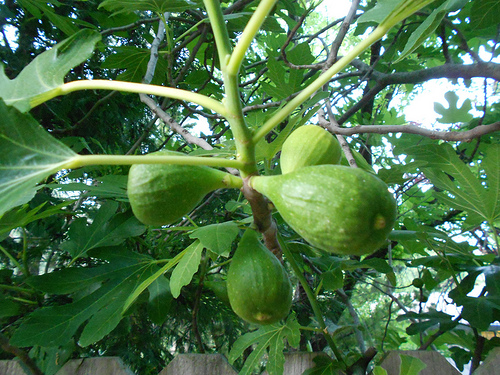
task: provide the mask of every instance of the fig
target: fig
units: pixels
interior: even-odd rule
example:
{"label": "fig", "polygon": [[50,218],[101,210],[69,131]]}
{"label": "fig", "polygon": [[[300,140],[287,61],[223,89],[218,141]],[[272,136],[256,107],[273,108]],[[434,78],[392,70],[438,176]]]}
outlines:
{"label": "fig", "polygon": [[292,299],[292,287],[286,271],[280,261],[261,243],[255,230],[247,229],[242,237],[233,257],[227,275],[227,289],[229,301],[234,312],[245,321],[262,325],[276,323],[287,316],[291,307]]}
{"label": "fig", "polygon": [[386,184],[376,176],[358,168],[353,168],[337,165],[320,165],[301,168],[291,173],[273,176],[255,176],[249,179],[250,186],[270,199],[286,223],[313,246],[331,253],[350,255],[360,255],[372,253],[383,245],[392,229],[396,218],[396,203]]}
{"label": "fig", "polygon": [[[128,177],[127,193],[134,215],[144,224],[157,226],[171,224],[181,218],[195,208],[208,193],[219,188],[230,187],[232,182],[236,177],[219,170],[203,166],[178,165],[172,164],[134,164],[130,169]],[[173,155],[183,155],[185,154],[169,151],[161,151],[156,154]]]}
{"label": "fig", "polygon": [[339,143],[333,135],[319,126],[313,125],[306,125],[300,127],[293,131],[283,143],[280,160],[281,169],[283,174],[289,173],[301,167],[308,166],[326,164],[339,164],[342,156],[342,151]]}

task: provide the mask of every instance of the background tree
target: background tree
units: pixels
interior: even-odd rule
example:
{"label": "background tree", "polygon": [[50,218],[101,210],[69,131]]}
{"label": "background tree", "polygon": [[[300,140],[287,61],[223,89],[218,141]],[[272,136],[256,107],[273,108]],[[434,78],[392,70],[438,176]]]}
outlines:
{"label": "background tree", "polygon": [[[0,133],[0,306],[2,359],[17,356],[30,366],[52,375],[69,357],[119,355],[140,374],[155,374],[178,352],[221,352],[246,374],[266,363],[263,356],[270,347],[267,363],[269,374],[282,372],[282,349],[326,351],[332,359],[318,365],[318,371],[373,366],[384,350],[417,348],[441,350],[461,368],[472,359],[472,371],[499,340],[487,340],[480,334],[500,318],[498,258],[500,131],[498,91],[498,1],[490,0],[402,1],[353,1],[347,16],[328,22],[321,4],[314,2],[238,0],[223,3],[213,2],[85,1],[1,1],[2,24],[0,92],[2,99]],[[387,182],[399,205],[396,225],[385,246],[369,256],[336,256],[310,246],[274,211],[271,217],[268,202],[245,183],[250,175],[280,175],[280,146],[293,129],[308,123],[321,125],[337,137],[344,151],[343,164],[365,169]],[[132,215],[126,191],[128,166],[148,159],[122,158],[171,149],[195,156],[211,156],[214,164],[244,178],[244,188],[211,191],[193,211],[170,226],[145,226]],[[268,247],[281,257],[294,285],[293,311],[285,322],[259,328],[240,319],[231,310],[224,289],[228,265],[245,227],[254,221]],[[408,123],[403,110],[425,83],[442,77],[475,95],[464,100],[452,90],[445,95],[448,106],[421,109],[439,113],[438,124]],[[254,151],[235,157],[249,133],[257,141]],[[239,65],[236,70],[223,56],[229,45]],[[154,84],[143,90],[123,82]],[[455,315],[446,314],[448,304],[460,307]],[[416,8],[396,20],[402,10],[416,3]],[[226,108],[237,108],[242,117],[231,116]],[[391,24],[378,36],[376,26]]]}

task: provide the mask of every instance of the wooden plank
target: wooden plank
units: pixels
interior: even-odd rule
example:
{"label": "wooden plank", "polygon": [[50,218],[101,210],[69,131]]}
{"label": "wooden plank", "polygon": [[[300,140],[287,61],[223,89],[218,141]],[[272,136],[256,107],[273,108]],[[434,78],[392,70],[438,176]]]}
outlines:
{"label": "wooden plank", "polygon": [[0,360],[0,375],[30,375],[30,372],[26,371],[26,373],[19,362],[15,360]]}
{"label": "wooden plank", "polygon": [[170,362],[166,368],[161,371],[159,375],[201,375],[199,374],[208,375],[236,375],[237,373],[231,365],[227,361],[225,357],[220,354],[194,354],[191,353],[187,354],[179,354]]}
{"label": "wooden plank", "polygon": [[97,357],[95,358],[86,358],[70,360],[57,372],[57,375],[135,375],[128,366],[124,364],[120,357]]}
{"label": "wooden plank", "polygon": [[460,375],[457,369],[452,365],[439,353],[435,351],[416,351],[391,351],[381,363],[380,366],[386,370],[388,375],[400,375],[400,367],[401,363],[400,354],[414,357],[419,359],[428,366],[420,372],[419,375]]}
{"label": "wooden plank", "polygon": [[497,374],[500,370],[500,347],[494,347],[489,353],[487,357],[483,363],[478,367],[474,373],[474,375],[488,375]]}
{"label": "wooden plank", "polygon": [[[301,375],[305,370],[310,369],[315,367],[314,357],[322,356],[326,356],[326,354],[321,352],[293,352],[289,353],[285,353],[285,361],[283,374],[290,375]],[[268,375],[267,370],[261,375]]]}

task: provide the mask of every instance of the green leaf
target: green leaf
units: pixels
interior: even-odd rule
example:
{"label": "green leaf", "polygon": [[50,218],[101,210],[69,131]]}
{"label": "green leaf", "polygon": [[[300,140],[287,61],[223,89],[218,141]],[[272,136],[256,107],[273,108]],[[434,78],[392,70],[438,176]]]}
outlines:
{"label": "green leaf", "polygon": [[122,307],[128,295],[135,285],[130,282],[126,287],[122,287],[117,294],[111,296],[107,304],[101,308],[98,312],[93,315],[85,326],[79,340],[79,345],[84,347],[98,341],[111,332],[118,324],[122,318]]}
{"label": "green leaf", "polygon": [[498,14],[500,14],[500,2],[497,0],[477,0],[472,2],[472,6],[470,14],[471,22],[471,26],[476,29],[481,29],[489,27],[493,25],[497,25],[498,21]]}
{"label": "green leaf", "polygon": [[189,284],[197,271],[201,260],[202,251],[204,247],[199,240],[195,240],[186,250],[185,254],[174,269],[170,278],[170,286],[171,292],[174,298],[178,298],[182,287]]}
{"label": "green leaf", "polygon": [[21,305],[11,300],[4,297],[4,296],[0,295],[0,319],[4,318],[18,315],[20,313],[20,309]]}
{"label": "green leaf", "polygon": [[83,62],[91,56],[96,44],[102,38],[98,32],[86,29],[77,33],[57,44],[52,48],[39,55],[27,66],[22,71],[15,79],[11,80],[5,75],[3,64],[0,67],[0,97],[4,100],[6,104],[16,107],[20,112],[26,112],[35,106],[43,102],[43,94],[64,84],[64,78],[68,71]]}
{"label": "green leaf", "polygon": [[[47,5],[47,2],[28,0],[18,0],[19,4],[38,19],[42,18],[42,12],[55,26],[66,34],[71,35],[78,32],[78,27],[74,25],[75,20],[71,18],[61,16],[54,12],[53,8]],[[57,6],[62,4],[52,0],[51,4]]]}
{"label": "green leaf", "polygon": [[450,11],[449,7],[456,1],[454,0],[448,0],[439,7],[433,10],[432,12],[419,26],[410,36],[406,44],[404,49],[401,54],[394,62],[395,63],[399,62],[407,56],[412,53],[432,34],[441,23],[446,14]]}
{"label": "green leaf", "polygon": [[[127,46],[123,46],[114,48],[115,53],[108,56],[102,65],[102,68],[109,69],[118,69],[122,72],[116,78],[123,81],[137,82],[141,82],[145,75],[151,52],[150,50]],[[165,80],[159,73],[168,71],[168,62],[164,59],[158,59],[154,77],[151,83],[154,84],[160,84]]]}
{"label": "green leaf", "polygon": [[148,288],[149,295],[148,310],[149,316],[152,322],[158,325],[160,325],[164,323],[171,309],[172,305],[173,297],[170,290],[169,280],[163,276],[159,276]]}
{"label": "green leaf", "polygon": [[388,375],[386,370],[383,368],[379,366],[375,366],[373,370],[373,375]]}
{"label": "green leaf", "polygon": [[[77,155],[72,150],[51,136],[28,114],[23,114],[14,108],[8,107],[0,100],[0,147],[1,151],[0,156],[0,216],[12,208],[27,202],[33,197],[37,189],[36,184],[61,169]],[[0,93],[5,92],[0,88]]]}
{"label": "green leaf", "polygon": [[472,110],[472,107],[470,99],[466,99],[459,108],[458,103],[459,97],[454,91],[449,91],[444,94],[445,99],[448,103],[448,108],[444,107],[441,103],[435,102],[434,107],[435,112],[441,115],[442,117],[436,120],[439,122],[445,124],[467,123],[473,119],[473,116],[468,112]]}
{"label": "green leaf", "polygon": [[82,183],[52,184],[48,185],[47,187],[61,191],[79,191],[83,192],[82,197],[91,196],[102,198],[112,198],[121,201],[128,201],[128,198],[126,190],[128,176],[124,175],[107,175],[95,179],[95,183],[89,185]]}
{"label": "green leaf", "polygon": [[[407,153],[419,161],[424,161],[425,165],[421,169],[436,187],[447,191],[450,193],[436,193],[438,199],[456,209],[467,211],[471,217],[471,221],[479,223],[483,221],[493,222],[500,217],[500,206],[497,199],[499,192],[486,188],[480,179],[475,176],[466,164],[464,164],[459,158],[450,144],[428,145],[407,148]],[[489,172],[492,172],[492,182],[494,187],[498,186],[498,164],[494,166],[500,156],[500,145],[490,146],[488,150],[493,159],[485,164]]]}
{"label": "green leaf", "polygon": [[148,11],[152,11],[156,13],[162,14],[166,12],[182,12],[189,9],[199,8],[201,4],[197,1],[179,0],[105,0],[98,6],[104,8],[109,11],[117,13],[125,12]]}
{"label": "green leaf", "polygon": [[[99,340],[116,326],[120,320],[122,309],[119,307],[123,306],[128,296],[136,286],[151,275],[157,268],[156,263],[149,258],[115,248],[110,248],[91,254],[95,257],[108,260],[109,264],[100,269],[100,279],[105,280],[99,288],[80,299],[65,305],[41,308],[29,315],[17,329],[11,339],[13,345],[24,346],[40,345],[46,347],[65,345],[73,336],[81,325],[86,321],[92,322],[91,326],[82,332],[83,344],[89,344]],[[91,269],[86,269],[91,277],[96,278],[96,272]]]}
{"label": "green leaf", "polygon": [[142,225],[132,214],[121,214],[115,215],[118,208],[118,203],[113,201],[106,201],[97,212],[90,225],[87,224],[87,218],[76,219],[72,224],[68,232],[68,240],[62,243],[61,248],[70,253],[74,260],[85,255],[88,250],[99,247],[119,245],[128,238],[140,235],[146,230],[146,226]]}
{"label": "green leaf", "polygon": [[378,0],[375,6],[361,15],[358,20],[359,23],[373,22],[377,23],[381,23],[393,10],[397,8],[401,0]]}
{"label": "green leaf", "polygon": [[30,210],[28,205],[26,204],[20,207],[12,209],[0,217],[0,241],[2,240],[3,236],[8,235],[11,230],[20,227],[24,227],[30,223],[56,214],[65,213],[62,209],[72,203],[72,201],[67,201],[55,206],[49,206],[46,210],[41,210],[47,205],[44,203]]}
{"label": "green leaf", "polygon": [[417,375],[419,374],[421,370],[426,369],[427,365],[419,359],[408,355],[400,354],[401,363],[400,372],[401,374],[410,375]]}
{"label": "green leaf", "polygon": [[260,362],[262,357],[267,353],[268,355],[268,360],[266,365],[266,369],[269,375],[282,375],[285,361],[283,352],[284,346],[284,337],[293,347],[298,347],[300,339],[300,326],[296,320],[295,316],[291,315],[284,325],[278,323],[264,326],[261,326],[258,330],[251,332],[239,337],[233,345],[228,357],[228,362],[233,363],[249,347],[255,345],[253,350],[246,360],[244,366],[238,375],[247,375],[251,374]]}
{"label": "green leaf", "polygon": [[325,289],[330,291],[334,291],[340,288],[342,288],[343,284],[343,275],[342,271],[340,267],[338,267],[331,270],[323,273],[322,276],[323,285]]}
{"label": "green leaf", "polygon": [[231,246],[239,232],[238,225],[234,222],[233,221],[209,225],[195,229],[190,235],[190,238],[197,239],[201,242],[202,246],[219,255],[226,257],[228,257],[231,250]]}

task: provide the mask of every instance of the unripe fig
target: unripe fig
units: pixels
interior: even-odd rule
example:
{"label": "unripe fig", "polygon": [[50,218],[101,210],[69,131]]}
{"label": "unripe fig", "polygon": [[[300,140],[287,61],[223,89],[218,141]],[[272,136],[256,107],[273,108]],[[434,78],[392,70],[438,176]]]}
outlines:
{"label": "unripe fig", "polygon": [[358,255],[371,253],[378,249],[386,240],[394,225],[396,214],[396,203],[386,184],[374,175],[360,169],[336,165],[319,165],[302,168],[288,174],[273,176],[255,176],[250,179],[250,186],[269,198],[273,203],[283,218],[293,229],[313,246],[335,254]]}
{"label": "unripe fig", "polygon": [[233,311],[241,318],[249,322],[264,325],[278,322],[287,316],[291,307],[292,297],[292,288],[286,271],[280,262],[259,240],[256,232],[249,228],[243,236],[233,257],[227,275],[227,288],[229,300]]}
{"label": "unripe fig", "polygon": [[283,174],[291,172],[301,167],[308,166],[326,164],[339,164],[341,159],[342,151],[340,145],[335,137],[330,133],[319,126],[313,125],[306,125],[300,127],[293,131],[283,143],[280,160],[281,169]]}
{"label": "unripe fig", "polygon": [[[170,224],[176,221],[196,207],[206,194],[217,189],[231,186],[231,182],[236,178],[228,173],[204,166],[198,166],[167,164],[135,164],[129,169],[127,193],[134,214],[143,224],[156,226]],[[156,154],[183,156],[185,154],[169,151],[162,151]]]}

